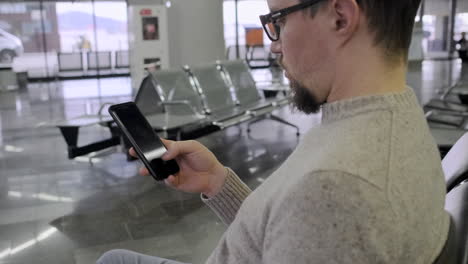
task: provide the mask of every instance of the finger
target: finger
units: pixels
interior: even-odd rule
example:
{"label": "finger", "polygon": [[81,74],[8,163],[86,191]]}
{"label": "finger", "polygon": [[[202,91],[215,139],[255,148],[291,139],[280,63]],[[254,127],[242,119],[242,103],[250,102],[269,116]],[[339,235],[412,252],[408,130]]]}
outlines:
{"label": "finger", "polygon": [[143,167],[139,169],[139,174],[145,176],[149,175],[149,172],[147,168],[145,167]]}
{"label": "finger", "polygon": [[166,185],[175,189],[177,188],[178,184],[178,180],[174,175],[170,175],[169,177],[164,180]]}
{"label": "finger", "polygon": [[180,155],[187,154],[188,154],[199,151],[201,149],[202,145],[198,142],[193,140],[188,140],[190,141],[177,141],[167,142],[169,143],[167,146],[167,152],[161,157],[165,160],[168,160],[173,159]]}
{"label": "finger", "polygon": [[138,158],[138,157],[133,147],[132,146],[129,150],[129,154],[134,157],[137,158]]}
{"label": "finger", "polygon": [[162,142],[166,148],[167,150],[165,154],[164,153],[162,157],[160,157],[164,160],[170,160],[173,155],[169,155],[166,153],[170,151],[169,150],[173,149],[174,146],[172,145],[176,142],[174,141],[162,138],[160,138]]}

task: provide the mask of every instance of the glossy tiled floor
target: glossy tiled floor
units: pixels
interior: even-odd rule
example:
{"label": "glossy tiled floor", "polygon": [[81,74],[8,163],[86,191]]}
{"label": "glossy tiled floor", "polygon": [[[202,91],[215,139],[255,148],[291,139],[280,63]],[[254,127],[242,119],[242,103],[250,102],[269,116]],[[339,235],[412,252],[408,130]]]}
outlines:
{"label": "glossy tiled floor", "polygon": [[[126,162],[125,155],[116,149],[112,154],[94,158],[92,166],[86,159],[67,160],[66,155],[66,146],[58,130],[46,124],[52,121],[96,112],[101,104],[107,102],[122,102],[132,98],[129,78],[113,78],[115,79],[85,80],[30,84],[27,91],[0,93],[0,264],[13,263],[94,263],[98,256],[107,250],[115,248],[123,248],[193,263],[203,263],[222,234],[225,228],[210,210],[201,203],[198,195],[178,193],[137,174],[138,162]],[[294,129],[269,120],[255,124],[251,133],[247,135],[245,125],[235,127],[200,138],[218,157],[225,164],[231,167],[253,188],[259,185],[292,151],[300,139],[296,137]],[[418,66],[411,66],[408,78],[421,101],[425,102],[437,94],[438,90],[456,81],[461,76],[461,64],[457,61],[430,61]],[[303,133],[320,122],[320,115],[305,116],[291,111],[286,107],[277,113],[300,126]],[[105,129],[98,127],[83,128],[80,140],[82,144],[108,136]],[[258,78],[264,78],[263,73],[258,73]]]}

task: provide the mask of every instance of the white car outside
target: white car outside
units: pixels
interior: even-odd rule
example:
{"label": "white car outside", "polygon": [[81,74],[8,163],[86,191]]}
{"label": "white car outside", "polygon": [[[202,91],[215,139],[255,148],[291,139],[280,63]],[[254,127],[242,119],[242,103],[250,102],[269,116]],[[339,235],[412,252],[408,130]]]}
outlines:
{"label": "white car outside", "polygon": [[1,29],[0,30],[0,63],[10,63],[12,62],[14,57],[22,55],[24,51],[23,45],[20,39],[17,37]]}

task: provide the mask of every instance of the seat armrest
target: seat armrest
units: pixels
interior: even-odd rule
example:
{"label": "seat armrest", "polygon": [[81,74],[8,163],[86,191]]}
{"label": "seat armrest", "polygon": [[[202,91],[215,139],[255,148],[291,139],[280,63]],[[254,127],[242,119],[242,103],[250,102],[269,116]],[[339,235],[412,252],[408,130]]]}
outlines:
{"label": "seat armrest", "polygon": [[447,110],[433,110],[428,112],[432,112],[432,114],[449,115],[455,116],[468,117],[468,112],[459,112]]}

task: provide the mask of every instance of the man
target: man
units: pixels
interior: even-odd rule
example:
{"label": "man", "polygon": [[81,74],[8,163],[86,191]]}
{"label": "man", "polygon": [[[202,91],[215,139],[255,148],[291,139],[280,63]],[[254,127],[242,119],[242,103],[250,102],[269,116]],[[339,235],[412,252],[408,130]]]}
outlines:
{"label": "man", "polygon": [[466,32],[461,32],[462,38],[458,41],[457,42],[459,56],[463,63],[468,63],[468,41],[466,38]]}
{"label": "man", "polygon": [[89,40],[87,39],[85,35],[81,35],[80,37],[80,41],[79,46],[80,46],[80,50],[83,51],[88,52],[86,51],[91,51],[92,47],[91,49],[91,44]]}
{"label": "man", "polygon": [[[325,0],[319,1],[267,0],[272,13],[260,18],[272,42],[271,52],[277,53],[291,83],[296,107],[306,113],[316,112],[322,107],[322,124],[308,133],[283,165],[252,193],[230,169],[225,169],[207,149],[195,141],[182,142],[164,141],[168,148],[165,159],[176,158],[182,168],[180,173],[167,179],[166,184],[182,191],[203,193],[202,198],[229,227],[206,263],[228,264],[233,263],[295,264],[318,263],[400,263],[434,263],[445,244],[449,227],[449,216],[444,210],[445,189],[439,155],[413,91],[405,85],[407,54],[419,0]],[[107,252],[97,263],[178,263],[120,250]]]}

